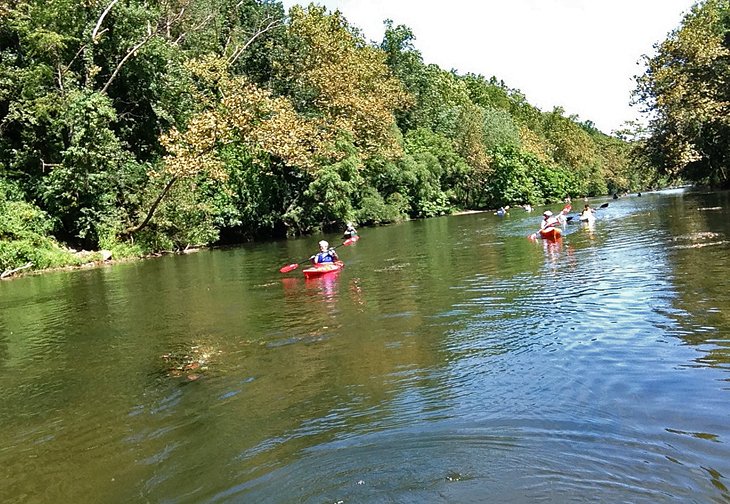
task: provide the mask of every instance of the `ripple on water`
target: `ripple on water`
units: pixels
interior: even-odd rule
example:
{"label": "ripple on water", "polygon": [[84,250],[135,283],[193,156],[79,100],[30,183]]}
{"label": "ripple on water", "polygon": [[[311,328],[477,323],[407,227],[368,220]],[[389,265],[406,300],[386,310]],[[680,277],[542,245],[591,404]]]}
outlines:
{"label": "ripple on water", "polygon": [[296,462],[272,471],[264,477],[234,485],[214,497],[211,502],[238,502],[242,499],[260,503],[381,502],[483,502],[488,495],[488,502],[640,502],[644,503],[692,501],[696,491],[722,499],[730,495],[719,486],[722,474],[711,467],[701,469],[685,458],[680,449],[667,444],[661,437],[632,432],[617,423],[534,422],[522,420],[482,422],[457,426],[430,425],[421,429],[407,429],[347,438],[310,449]]}

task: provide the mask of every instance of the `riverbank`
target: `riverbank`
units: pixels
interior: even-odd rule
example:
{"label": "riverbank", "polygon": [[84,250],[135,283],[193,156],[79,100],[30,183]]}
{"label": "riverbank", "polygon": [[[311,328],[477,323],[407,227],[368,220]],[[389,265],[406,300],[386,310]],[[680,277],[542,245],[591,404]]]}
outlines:
{"label": "riverbank", "polygon": [[485,213],[489,212],[489,210],[465,210],[461,211],[455,212],[449,215],[456,215],[454,216],[463,215]]}
{"label": "riverbank", "polygon": [[102,259],[85,262],[78,264],[69,264],[45,268],[36,269],[32,269],[32,263],[27,263],[20,267],[2,272],[0,275],[0,280],[5,281],[14,280],[29,276],[34,276],[46,273],[62,271],[70,271],[95,268],[103,266],[135,261],[146,257],[126,257],[118,259]]}
{"label": "riverbank", "polygon": [[[112,250],[86,251],[87,250],[77,251],[55,242],[49,246],[44,258],[38,257],[39,261],[35,262],[31,260],[42,251],[37,249],[24,264],[19,263],[0,272],[0,281],[7,281],[51,272],[80,270],[107,266],[141,260],[152,259],[162,256],[193,253],[203,249],[215,248],[217,245],[191,247],[178,251],[163,251],[143,254],[133,246],[121,246]],[[449,215],[465,215],[491,212],[491,210],[464,210],[455,212]],[[51,263],[51,266],[37,267],[37,262]],[[52,259],[47,258],[52,255]]]}
{"label": "riverbank", "polygon": [[[13,265],[0,272],[0,280],[5,281],[51,272],[80,270],[160,257],[175,254],[187,254],[196,252],[202,249],[216,248],[216,245],[191,247],[178,251],[165,251],[142,254],[135,246],[121,245],[111,250],[87,251],[78,251],[68,248],[61,244],[54,242],[52,246],[48,246],[48,255],[52,255],[53,259],[43,258],[44,261],[54,265],[45,267],[37,267],[35,262],[31,260],[21,264]],[[463,210],[454,212],[450,214],[455,216],[495,212],[496,209],[480,209],[478,210]],[[35,254],[30,254],[31,258],[39,253],[39,250],[35,250]]]}
{"label": "riverbank", "polygon": [[137,261],[157,258],[169,255],[180,255],[194,253],[206,247],[191,247],[178,252],[166,251],[140,255],[131,255],[115,257],[112,252],[107,250],[95,251],[83,251],[81,257],[95,258],[94,259],[76,264],[67,264],[44,268],[32,269],[32,263],[28,263],[17,268],[7,270],[0,273],[0,281],[7,281],[54,272],[90,269]]}

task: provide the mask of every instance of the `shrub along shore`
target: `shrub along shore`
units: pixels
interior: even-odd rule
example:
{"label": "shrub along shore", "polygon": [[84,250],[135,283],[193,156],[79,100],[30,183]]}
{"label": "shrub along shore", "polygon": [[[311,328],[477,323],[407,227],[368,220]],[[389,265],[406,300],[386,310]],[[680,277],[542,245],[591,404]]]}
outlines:
{"label": "shrub along shore", "polygon": [[[724,124],[707,123],[706,127],[677,128],[665,121],[686,116],[701,121],[707,114],[660,114],[649,139],[637,128],[605,134],[590,121],[566,113],[560,106],[546,112],[530,104],[527,96],[495,76],[456,73],[424,62],[410,28],[386,20],[383,41],[370,42],[338,12],[313,5],[285,10],[280,1],[191,0],[181,7],[162,0],[19,0],[0,7],[0,271],[6,277],[54,268],[120,260],[170,251],[340,230],[346,221],[367,226],[503,206],[560,202],[567,196],[593,196],[666,186],[671,178],[691,177],[721,183],[727,160],[705,157],[729,152],[724,146],[700,141],[723,138]],[[696,6],[675,38],[687,29],[713,48],[712,65],[728,64],[711,22],[730,18],[708,15],[725,4],[707,2]],[[671,79],[671,65],[645,75],[636,96],[649,108],[705,101],[657,99],[665,88],[658,79]],[[661,135],[663,131],[711,132],[701,138]],[[687,92],[706,88],[696,83]],[[713,113],[706,120],[729,115]],[[108,251],[84,254],[74,250]]]}

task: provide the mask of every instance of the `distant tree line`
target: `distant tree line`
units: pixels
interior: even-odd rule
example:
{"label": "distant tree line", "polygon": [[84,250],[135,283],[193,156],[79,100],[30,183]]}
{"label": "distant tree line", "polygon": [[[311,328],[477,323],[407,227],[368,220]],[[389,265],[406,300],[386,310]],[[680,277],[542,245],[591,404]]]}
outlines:
{"label": "distant tree line", "polygon": [[[725,168],[727,148],[713,139],[727,135],[727,118],[712,118],[718,107],[727,106],[727,89],[706,88],[716,72],[727,72],[727,39],[717,23],[727,25],[727,2],[707,1],[725,15],[692,24],[714,43],[703,60],[706,72],[685,74],[687,92],[698,93],[703,113],[692,131],[673,123],[685,115],[663,110],[665,84],[656,71],[640,80],[639,100],[659,111],[654,127],[658,136],[634,142],[598,131],[592,123],[567,115],[560,107],[546,113],[528,103],[526,96],[494,77],[457,73],[424,63],[410,28],[387,21],[383,41],[372,44],[340,14],[314,5],[285,13],[281,2],[257,0],[7,0],[0,9],[0,271],[30,262],[38,269],[76,261],[66,247],[113,250],[117,256],[341,229],[346,220],[371,225],[451,213],[456,210],[554,202],[569,196],[589,196],[644,188],[665,182],[661,177],[705,169],[720,181]],[[668,169],[666,143],[695,165]],[[672,63],[648,61],[669,71]],[[678,96],[676,108],[688,101]]]}

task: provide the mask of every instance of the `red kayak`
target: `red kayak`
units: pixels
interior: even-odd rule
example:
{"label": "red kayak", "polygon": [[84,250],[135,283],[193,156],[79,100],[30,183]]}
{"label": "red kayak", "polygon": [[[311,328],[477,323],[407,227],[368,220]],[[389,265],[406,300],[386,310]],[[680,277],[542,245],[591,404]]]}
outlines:
{"label": "red kayak", "polygon": [[330,262],[317,264],[303,270],[304,277],[308,279],[313,278],[332,273],[338,272],[344,267],[344,263],[341,261]]}
{"label": "red kayak", "polygon": [[539,231],[541,238],[551,240],[556,240],[562,237],[562,230],[558,227],[547,227]]}

